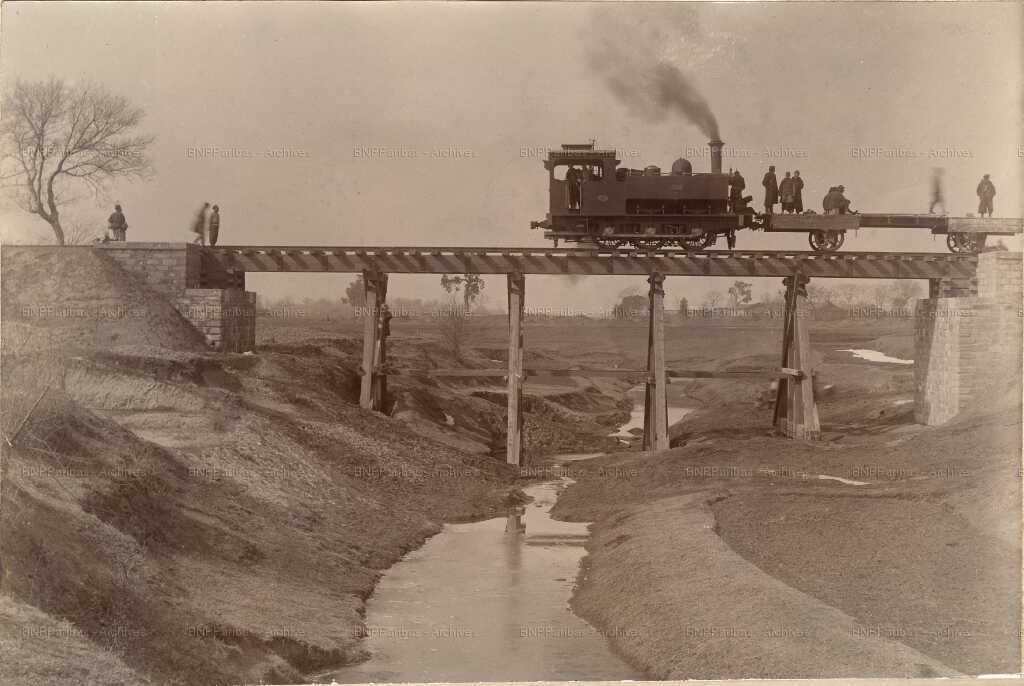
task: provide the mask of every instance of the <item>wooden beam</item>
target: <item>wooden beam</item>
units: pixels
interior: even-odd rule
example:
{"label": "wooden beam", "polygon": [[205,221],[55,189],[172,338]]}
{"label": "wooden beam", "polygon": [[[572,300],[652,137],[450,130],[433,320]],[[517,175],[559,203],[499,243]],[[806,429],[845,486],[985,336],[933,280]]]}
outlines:
{"label": "wooden beam", "polygon": [[381,384],[378,376],[382,352],[380,341],[381,308],[385,301],[387,285],[387,275],[379,272],[365,271],[363,275],[364,295],[364,309],[363,346],[360,395],[360,406],[366,409],[379,410],[383,401]]}
{"label": "wooden beam", "polygon": [[506,460],[508,464],[519,466],[523,465],[522,454],[522,388],[524,376],[523,353],[524,342],[522,321],[524,312],[525,278],[522,274],[509,274],[507,278],[508,286],[509,336],[508,346],[507,437],[507,449]]}
{"label": "wooden beam", "polygon": [[814,384],[812,355],[807,321],[808,309],[806,298],[806,284],[810,280],[800,274],[784,279],[786,287],[786,307],[781,374],[778,385],[774,415],[774,424],[784,435],[797,439],[816,440],[820,438],[820,423],[814,396]]}
{"label": "wooden beam", "polygon": [[657,451],[669,449],[667,414],[667,380],[665,366],[664,331],[664,275],[655,271],[649,277],[649,320],[648,365],[649,379],[646,386],[645,405],[644,449]]}

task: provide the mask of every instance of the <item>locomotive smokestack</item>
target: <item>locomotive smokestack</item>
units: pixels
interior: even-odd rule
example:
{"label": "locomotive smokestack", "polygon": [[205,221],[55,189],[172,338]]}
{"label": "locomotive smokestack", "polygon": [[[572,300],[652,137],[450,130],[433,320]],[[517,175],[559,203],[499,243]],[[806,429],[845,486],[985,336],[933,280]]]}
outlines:
{"label": "locomotive smokestack", "polygon": [[721,139],[715,138],[708,142],[711,153],[711,173],[719,174],[722,173],[722,150],[724,143]]}

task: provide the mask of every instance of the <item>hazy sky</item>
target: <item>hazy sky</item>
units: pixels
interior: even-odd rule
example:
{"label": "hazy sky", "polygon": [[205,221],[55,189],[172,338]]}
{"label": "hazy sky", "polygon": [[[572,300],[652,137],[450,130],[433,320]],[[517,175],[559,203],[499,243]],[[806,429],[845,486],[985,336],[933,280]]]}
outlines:
{"label": "hazy sky", "polygon": [[[115,185],[108,198],[67,211],[76,220],[102,228],[114,199],[124,204],[132,240],[187,241],[189,218],[204,200],[221,204],[223,244],[462,245],[543,246],[543,237],[528,224],[546,214],[546,174],[533,148],[590,140],[618,149],[624,166],[668,165],[689,146],[702,149],[707,138],[680,116],[647,122],[615,99],[589,64],[604,50],[670,59],[687,73],[711,104],[728,147],[738,152],[724,164],[741,169],[760,206],[760,177],[770,163],[780,171],[799,168],[806,181],[805,205],[817,209],[828,186],[843,183],[856,209],[876,211],[926,210],[930,168],[945,166],[947,201],[957,215],[976,210],[975,185],[988,172],[998,188],[996,215],[1022,216],[1022,5],[1018,3],[774,3],[623,5],[604,4],[52,3],[9,2],[2,5],[2,78],[92,80],[130,98],[147,111],[144,130],[155,135],[153,180]],[[533,306],[605,307],[617,292],[644,279],[568,279],[530,277],[527,300]],[[249,286],[267,295],[338,295],[351,276],[250,276]],[[847,249],[945,250],[944,242],[926,233],[874,230],[847,237]],[[47,235],[42,221],[10,211],[0,215],[5,241]],[[394,295],[439,297],[437,277],[393,277]],[[803,236],[740,234],[739,248],[804,248]],[[729,286],[725,281],[674,278],[667,282],[670,298]],[[866,147],[908,150],[915,156],[863,158],[852,149]],[[493,279],[487,291],[492,304],[504,303],[503,280]],[[391,156],[358,154],[359,148],[387,148]],[[228,153],[190,155],[189,148],[214,148]],[[708,168],[707,159],[690,155],[698,172]]]}

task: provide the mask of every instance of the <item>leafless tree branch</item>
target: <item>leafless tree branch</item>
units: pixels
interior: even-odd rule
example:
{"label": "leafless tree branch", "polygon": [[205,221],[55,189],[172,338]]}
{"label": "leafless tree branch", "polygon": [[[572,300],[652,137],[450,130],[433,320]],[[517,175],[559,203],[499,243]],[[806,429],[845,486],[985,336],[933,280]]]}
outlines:
{"label": "leafless tree branch", "polygon": [[67,241],[60,211],[74,196],[67,193],[70,188],[79,187],[95,195],[99,195],[114,178],[147,178],[152,172],[152,163],[147,153],[155,137],[134,132],[144,119],[144,112],[122,96],[114,94],[97,84],[87,83],[69,85],[58,79],[34,82],[18,80],[3,97],[3,118],[0,122],[0,188],[11,194],[15,203],[25,211],[37,215],[49,224],[59,244]]}

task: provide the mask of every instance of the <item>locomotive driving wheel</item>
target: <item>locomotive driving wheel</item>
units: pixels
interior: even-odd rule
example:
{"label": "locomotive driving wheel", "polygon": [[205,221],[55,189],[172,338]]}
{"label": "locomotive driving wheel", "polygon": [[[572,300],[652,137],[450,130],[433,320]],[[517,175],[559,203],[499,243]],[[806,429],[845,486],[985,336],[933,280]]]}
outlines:
{"label": "locomotive driving wheel", "polygon": [[606,237],[601,237],[597,239],[598,245],[603,248],[608,249],[616,250],[626,245],[628,243],[621,239]]}
{"label": "locomotive driving wheel", "polygon": [[637,249],[646,252],[655,251],[663,247],[663,242],[661,239],[653,238],[643,238],[639,239],[633,239],[631,242]]}
{"label": "locomotive driving wheel", "polygon": [[689,251],[705,250],[716,242],[717,236],[712,233],[705,233],[695,236],[687,237],[679,239],[680,246]]}
{"label": "locomotive driving wheel", "polygon": [[811,248],[816,252],[832,252],[836,251],[843,245],[845,238],[844,232],[836,231],[826,231],[814,230],[809,233],[808,240]]}
{"label": "locomotive driving wheel", "polygon": [[984,244],[984,235],[980,234],[981,238],[977,234],[959,233],[956,232],[947,234],[947,246],[952,253],[976,253],[980,252]]}

